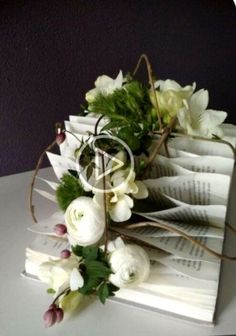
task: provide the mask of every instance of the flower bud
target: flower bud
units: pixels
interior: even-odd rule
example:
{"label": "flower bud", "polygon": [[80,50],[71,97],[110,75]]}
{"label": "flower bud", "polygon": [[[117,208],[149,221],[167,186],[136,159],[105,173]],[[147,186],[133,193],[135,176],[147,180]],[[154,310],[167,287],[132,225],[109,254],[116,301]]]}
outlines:
{"label": "flower bud", "polygon": [[54,303],[50,305],[49,308],[50,309],[56,309],[57,307],[58,306]]}
{"label": "flower bud", "polygon": [[56,320],[57,320],[57,316],[56,311],[54,308],[50,308],[52,309],[49,309],[44,313],[43,318],[44,322],[44,326],[47,328],[50,327],[55,324]]}
{"label": "flower bud", "polygon": [[60,308],[56,308],[55,312],[56,314],[56,322],[59,323],[63,320],[64,316],[64,311]]}
{"label": "flower bud", "polygon": [[56,141],[58,145],[61,145],[65,140],[65,132],[62,132],[56,135]]}
{"label": "flower bud", "polygon": [[63,224],[56,224],[54,227],[54,232],[59,236],[63,236],[66,232],[67,234],[67,227]]}
{"label": "flower bud", "polygon": [[70,257],[71,256],[71,252],[68,250],[66,249],[60,252],[60,256],[62,259],[66,259]]}

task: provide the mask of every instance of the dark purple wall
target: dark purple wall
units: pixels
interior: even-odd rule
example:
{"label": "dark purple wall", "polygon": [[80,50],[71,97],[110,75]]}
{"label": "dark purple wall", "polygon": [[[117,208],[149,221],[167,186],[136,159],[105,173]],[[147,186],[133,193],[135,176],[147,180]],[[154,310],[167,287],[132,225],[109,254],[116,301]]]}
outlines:
{"label": "dark purple wall", "polygon": [[40,152],[54,137],[54,122],[66,119],[68,114],[77,114],[83,101],[83,97],[86,91],[91,88],[96,77],[101,74],[116,75],[119,69],[126,71],[132,70],[140,54],[144,52],[148,54],[156,74],[161,78],[172,78],[183,84],[197,82],[199,88],[207,88],[210,92],[210,104],[212,108],[225,110],[229,112],[228,120],[236,123],[235,64],[236,55],[235,48],[236,36],[235,9],[233,1],[174,0],[112,1],[47,0],[15,1],[0,1],[0,41],[1,45],[0,58],[1,87],[0,96],[0,132],[1,136],[0,147],[0,176],[32,169]]}

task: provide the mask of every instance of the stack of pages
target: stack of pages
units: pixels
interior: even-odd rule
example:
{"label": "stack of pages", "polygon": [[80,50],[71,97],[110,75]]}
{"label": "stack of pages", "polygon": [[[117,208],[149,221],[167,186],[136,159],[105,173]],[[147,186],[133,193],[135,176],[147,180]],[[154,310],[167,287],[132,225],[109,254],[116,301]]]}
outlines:
{"label": "stack of pages", "polygon": [[[220,259],[180,236],[179,234],[148,225],[153,220],[181,231],[218,253],[222,253],[228,199],[234,164],[234,155],[229,146],[223,143],[198,140],[187,137],[176,137],[170,139],[168,143],[170,158],[166,157],[164,149],[156,158],[153,165],[144,181],[149,191],[149,199],[134,207],[133,212],[147,225],[134,229],[121,228],[117,224],[116,231],[138,239],[148,244],[147,251],[150,257],[152,266],[149,279],[136,288],[119,290],[116,294],[115,300],[123,300],[129,303],[180,315],[184,317],[207,322],[213,322],[218,290],[221,263]],[[68,241],[54,236],[53,225],[64,222],[63,215],[59,210],[49,218],[34,225],[29,230],[36,232],[36,237],[26,250],[25,274],[32,277],[36,277],[39,264],[52,258],[59,259],[60,251],[68,247]],[[68,169],[77,170],[77,165],[73,158],[75,149],[78,148],[78,139],[87,139],[88,131],[93,132],[96,119],[91,117],[84,117],[70,116],[69,121],[65,121],[65,127],[70,133],[66,133],[66,139],[60,146],[61,155],[47,154],[58,180]],[[236,126],[225,124],[224,128],[225,140],[229,142],[235,147],[236,133]],[[55,201],[54,193],[49,193],[44,190],[36,190],[51,201]],[[54,191],[57,187],[57,183],[44,180]],[[102,120],[98,131],[104,122]]]}

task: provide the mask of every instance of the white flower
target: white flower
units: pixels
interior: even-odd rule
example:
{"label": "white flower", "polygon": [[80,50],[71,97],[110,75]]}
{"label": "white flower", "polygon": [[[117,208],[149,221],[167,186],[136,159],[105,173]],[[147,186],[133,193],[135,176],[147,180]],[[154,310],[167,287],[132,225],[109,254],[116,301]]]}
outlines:
{"label": "white flower", "polygon": [[191,85],[188,85],[184,87],[181,87],[177,82],[173,80],[168,79],[164,81],[163,80],[159,80],[154,83],[154,87],[157,89],[159,88],[161,92],[171,91],[179,93],[177,94],[184,99],[186,99],[190,97],[194,91],[196,87],[196,83],[195,82]]}
{"label": "white flower", "polygon": [[115,285],[120,288],[125,287],[130,287],[135,286],[146,280],[149,276],[150,270],[150,261],[148,256],[144,249],[139,246],[135,245],[126,245],[119,248],[112,252],[109,259],[110,264],[111,268],[114,273],[110,275],[109,280]]}
{"label": "white flower", "polygon": [[187,134],[195,136],[200,136],[210,138],[214,135],[221,137],[223,136],[223,132],[220,126],[226,118],[227,113],[222,111],[206,110],[209,100],[208,90],[201,89],[192,95],[189,100],[185,102],[185,107],[180,110],[177,115],[181,131]]}
{"label": "white flower", "polygon": [[82,287],[83,287],[84,283],[84,280],[79,271],[78,268],[73,268],[73,269],[70,275],[70,289],[73,291],[75,291]]}
{"label": "white flower", "polygon": [[[165,123],[169,123],[171,118],[176,115],[176,114],[184,105],[184,100],[189,98],[192,94],[196,86],[195,82],[194,84],[182,87],[176,82],[168,79],[164,81],[159,79],[154,85],[157,90],[155,92],[157,98],[159,109]],[[155,107],[155,99],[154,92],[151,90],[150,97],[152,102]]]}
{"label": "white flower", "polygon": [[122,87],[123,79],[124,81],[122,71],[120,71],[118,75],[115,79],[110,78],[110,77],[105,75],[99,76],[95,82],[95,88],[87,92],[85,97],[88,102],[88,103],[92,103],[96,96],[100,93],[104,95],[107,95],[112,93],[117,89],[121,88]]}
{"label": "white flower", "polygon": [[78,267],[79,263],[79,259],[72,255],[70,258],[66,259],[54,260],[50,260],[52,261],[42,263],[39,267],[39,269],[38,276],[41,281],[49,285],[50,288],[54,289],[57,293],[63,290],[69,286],[71,273],[72,273],[73,269]]}
{"label": "white flower", "polygon": [[71,244],[74,245],[79,244],[77,245],[84,246],[91,245],[98,242],[102,236],[104,232],[105,227],[104,212],[94,203],[92,198],[88,197],[79,197],[73,201],[68,207],[65,213],[65,220],[67,228],[68,238]]}
{"label": "white flower", "polygon": [[117,194],[132,194],[134,198],[139,199],[143,199],[148,197],[148,191],[145,185],[142,181],[139,181],[135,180],[135,172],[129,167],[125,169],[121,169],[115,172],[111,177],[111,181],[114,188]]}
{"label": "white flower", "polygon": [[[135,181],[135,173],[129,168],[125,169],[116,171],[111,177],[110,182],[108,180],[106,183],[106,188],[110,190],[109,192],[106,192],[106,200],[109,214],[112,220],[116,222],[122,222],[128,220],[132,214],[131,209],[134,204],[133,199],[127,194],[131,194],[134,198],[138,199],[142,199],[148,197],[148,191],[144,183],[140,181]],[[104,200],[104,194],[101,192],[94,192],[94,200],[97,205],[102,207]]]}

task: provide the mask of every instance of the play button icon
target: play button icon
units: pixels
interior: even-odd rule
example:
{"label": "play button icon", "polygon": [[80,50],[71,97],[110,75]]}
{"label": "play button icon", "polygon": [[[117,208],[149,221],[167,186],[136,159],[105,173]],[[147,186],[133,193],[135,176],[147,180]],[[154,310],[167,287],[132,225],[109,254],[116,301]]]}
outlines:
{"label": "play button icon", "polygon": [[[81,181],[83,185],[86,190],[91,190],[94,192],[113,192],[120,187],[119,185],[113,186],[110,178],[113,173],[126,167],[127,170],[126,162],[129,162],[128,168],[129,172],[125,174],[126,179],[130,179],[134,168],[134,159],[131,151],[129,147],[125,142],[118,138],[113,136],[107,135],[99,135],[97,136],[91,136],[84,144],[79,151],[79,156],[77,157],[77,161],[79,169],[79,176]],[[101,142],[106,144],[105,148],[111,150],[118,148],[120,153],[122,152],[125,153],[126,159],[122,158],[117,154],[116,150],[114,150],[115,154],[113,155],[109,153],[101,147]],[[84,160],[84,159],[86,156],[86,165],[80,163]]]}
{"label": "play button icon", "polygon": [[[118,159],[114,156],[112,156],[104,151],[96,147],[95,152],[95,180],[98,181],[102,179],[106,176],[109,175],[124,166],[124,162]],[[101,169],[103,168],[103,163],[105,168],[106,169]],[[101,174],[100,170],[102,170]]]}

